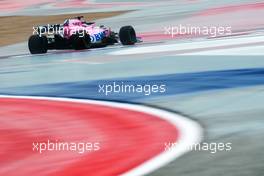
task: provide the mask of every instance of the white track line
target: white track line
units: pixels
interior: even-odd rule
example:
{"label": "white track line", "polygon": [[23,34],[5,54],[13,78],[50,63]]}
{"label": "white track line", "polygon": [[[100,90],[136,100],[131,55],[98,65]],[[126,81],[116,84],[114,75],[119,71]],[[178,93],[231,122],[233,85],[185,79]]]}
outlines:
{"label": "white track line", "polygon": [[[179,131],[180,136],[177,143],[178,144],[169,150],[165,151],[144,163],[129,171],[121,175],[124,176],[140,176],[148,174],[162,167],[189,151],[192,145],[201,142],[202,138],[202,129],[200,125],[196,122],[185,117],[181,115],[173,113],[163,110],[144,106],[131,104],[112,102],[92,100],[84,100],[65,98],[44,97],[24,96],[16,96],[0,95],[0,98],[17,98],[30,99],[41,100],[60,101],[67,102],[86,103],[98,105],[107,106],[115,108],[119,108],[131,110],[140,112],[152,115],[156,117],[164,120],[175,126]],[[172,140],[167,142],[173,142]]]}
{"label": "white track line", "polygon": [[[200,51],[187,53],[179,54],[182,55],[199,55],[201,56],[206,55],[223,56],[227,56],[225,55],[232,56],[263,56],[264,54],[264,46],[246,46],[248,47],[233,48],[221,49],[205,51]],[[173,56],[180,55],[178,54],[174,54]]]}
{"label": "white track line", "polygon": [[148,54],[162,52],[179,52],[189,50],[200,50],[208,48],[208,49],[213,50],[217,47],[223,47],[227,46],[228,50],[228,46],[241,45],[248,45],[260,42],[264,42],[264,36],[247,36],[245,37],[226,38],[224,39],[213,39],[201,41],[194,41],[186,43],[167,44],[161,45],[149,46],[145,46],[139,47],[139,46],[127,49],[111,52],[108,54],[113,55],[124,55],[143,54]]}

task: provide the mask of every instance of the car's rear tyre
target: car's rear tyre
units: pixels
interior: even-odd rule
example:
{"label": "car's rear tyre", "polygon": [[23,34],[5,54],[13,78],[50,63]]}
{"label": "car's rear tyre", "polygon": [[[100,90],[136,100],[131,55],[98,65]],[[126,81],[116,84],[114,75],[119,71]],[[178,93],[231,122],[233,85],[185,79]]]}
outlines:
{"label": "car's rear tyre", "polygon": [[31,36],[30,37],[28,41],[28,47],[31,54],[38,54],[47,53],[48,47],[48,41],[46,36],[33,35]]}
{"label": "car's rear tyre", "polygon": [[136,33],[133,27],[131,26],[125,26],[121,28],[119,32],[119,36],[120,40],[123,45],[133,45],[137,42]]}
{"label": "car's rear tyre", "polygon": [[83,35],[83,36],[77,33],[77,34],[72,35],[70,41],[71,39],[72,47],[72,48],[76,50],[80,50],[87,49],[91,47],[91,39],[89,34],[87,34]]}

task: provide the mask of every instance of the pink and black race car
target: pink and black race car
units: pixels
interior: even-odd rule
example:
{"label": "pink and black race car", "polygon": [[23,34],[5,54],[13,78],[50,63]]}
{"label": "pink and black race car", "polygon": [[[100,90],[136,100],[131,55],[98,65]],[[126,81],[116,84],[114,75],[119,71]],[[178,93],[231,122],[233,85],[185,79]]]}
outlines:
{"label": "pink and black race car", "polygon": [[84,21],[82,16],[71,19],[67,19],[63,24],[48,25],[44,26],[33,27],[34,31],[33,35],[29,37],[28,44],[29,50],[31,54],[38,54],[45,53],[49,50],[56,49],[72,49],[79,50],[91,48],[103,47],[117,43],[121,43],[124,45],[133,45],[138,42],[140,42],[139,38],[137,38],[135,30],[132,26],[125,26],[120,29],[119,33],[115,33],[108,27],[103,26],[98,26],[93,22],[88,22]]}

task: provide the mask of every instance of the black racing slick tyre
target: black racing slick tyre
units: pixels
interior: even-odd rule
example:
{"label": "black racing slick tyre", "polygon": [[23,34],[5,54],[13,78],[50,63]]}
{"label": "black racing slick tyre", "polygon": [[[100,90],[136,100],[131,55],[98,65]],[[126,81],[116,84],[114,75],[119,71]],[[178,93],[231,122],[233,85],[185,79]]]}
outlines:
{"label": "black racing slick tyre", "polygon": [[137,42],[136,33],[133,27],[131,26],[125,26],[121,28],[119,32],[119,36],[120,40],[123,45],[133,45]]}
{"label": "black racing slick tyre", "polygon": [[28,47],[31,54],[38,54],[47,53],[48,47],[48,41],[46,36],[33,35],[31,36],[30,37],[28,41]]}

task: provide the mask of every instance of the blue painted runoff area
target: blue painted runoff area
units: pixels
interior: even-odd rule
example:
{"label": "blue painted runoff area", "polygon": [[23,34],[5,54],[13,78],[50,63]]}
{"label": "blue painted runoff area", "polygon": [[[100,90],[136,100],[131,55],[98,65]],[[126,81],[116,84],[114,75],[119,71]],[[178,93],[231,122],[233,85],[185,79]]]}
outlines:
{"label": "blue painted runoff area", "polygon": [[17,87],[11,87],[7,89],[0,89],[0,94],[11,95],[19,95],[42,96],[59,97],[82,98],[125,101],[131,101],[131,102],[155,97],[176,95],[194,93],[198,93],[208,91],[237,88],[256,86],[264,85],[264,68],[250,68],[246,69],[212,71],[189,73],[174,74],[147,76],[126,78],[123,79],[87,81],[70,82],[51,84],[43,84],[31,86]]}

